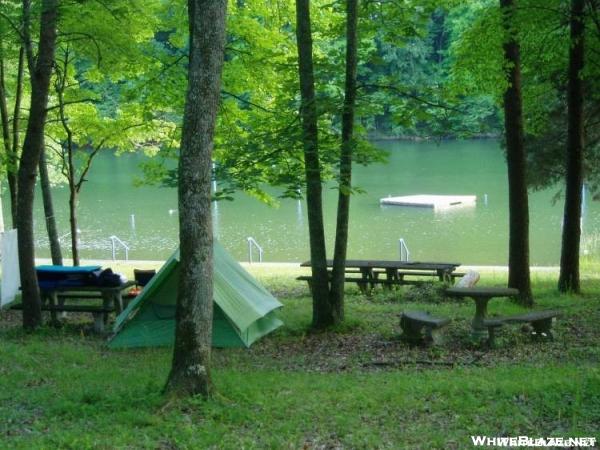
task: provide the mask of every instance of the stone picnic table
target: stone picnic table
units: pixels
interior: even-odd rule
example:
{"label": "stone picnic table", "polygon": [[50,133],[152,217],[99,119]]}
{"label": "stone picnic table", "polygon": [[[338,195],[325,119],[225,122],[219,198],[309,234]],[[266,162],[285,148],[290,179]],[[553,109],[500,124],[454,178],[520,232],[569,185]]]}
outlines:
{"label": "stone picnic table", "polygon": [[448,296],[463,298],[467,297],[475,300],[476,309],[474,317],[472,321],[472,328],[473,336],[477,338],[485,337],[488,332],[488,328],[485,324],[487,313],[487,306],[490,299],[498,297],[512,297],[518,295],[519,291],[513,288],[485,287],[451,287],[445,291]]}

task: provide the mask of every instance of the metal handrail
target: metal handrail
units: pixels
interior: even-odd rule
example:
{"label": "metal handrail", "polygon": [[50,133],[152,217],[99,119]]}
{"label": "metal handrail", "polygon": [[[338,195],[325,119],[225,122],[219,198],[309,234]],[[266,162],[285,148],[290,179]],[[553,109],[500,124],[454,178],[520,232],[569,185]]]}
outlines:
{"label": "metal handrail", "polygon": [[400,261],[404,261],[409,262],[410,252],[404,239],[400,237],[399,241],[400,259]]}
{"label": "metal handrail", "polygon": [[125,251],[125,259],[127,262],[128,258],[128,253],[130,249],[121,239],[114,235],[113,234],[110,238],[112,246],[112,260],[116,262],[116,245],[117,243],[121,245],[124,249]]}
{"label": "metal handrail", "polygon": [[258,250],[259,262],[263,262],[263,256],[264,252],[263,249],[257,242],[253,237],[247,237],[248,247],[248,254],[249,264],[253,263],[253,248],[254,246]]}

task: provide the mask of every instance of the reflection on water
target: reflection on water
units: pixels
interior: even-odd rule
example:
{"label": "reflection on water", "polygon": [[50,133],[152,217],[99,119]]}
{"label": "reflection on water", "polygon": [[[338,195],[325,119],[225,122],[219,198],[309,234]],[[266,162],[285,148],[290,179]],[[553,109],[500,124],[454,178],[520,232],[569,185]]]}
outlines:
{"label": "reflection on water", "polygon": [[[472,264],[506,264],[508,240],[508,212],[506,163],[496,141],[468,141],[437,144],[429,143],[384,142],[379,144],[390,152],[389,163],[355,168],[354,183],[366,192],[352,197],[348,257],[399,259],[398,240],[404,237],[413,260],[449,260]],[[143,157],[139,155],[115,156],[108,152],[97,158],[82,191],[79,211],[82,258],[111,258],[111,235],[116,235],[130,246],[130,259],[163,259],[168,257],[178,244],[177,190],[157,187],[133,187],[132,180],[141,174],[137,166]],[[277,208],[269,207],[241,193],[234,200],[213,204],[212,211],[215,233],[228,250],[239,260],[247,260],[247,237],[251,236],[265,249],[265,261],[301,261],[309,257],[305,201],[282,200]],[[530,194],[531,252],[532,264],[555,265],[559,262],[562,203],[552,204],[553,190]],[[379,198],[415,194],[457,195],[477,195],[477,204],[471,207],[455,207],[439,211],[427,208],[380,206]],[[583,228],[582,249],[589,254],[597,253],[600,243],[600,207],[586,198]],[[59,233],[66,233],[63,243],[68,254],[68,193],[66,188],[58,187],[53,190]],[[337,190],[326,188],[324,192],[325,223],[327,231],[328,253],[332,253]],[[49,255],[40,201],[36,206],[35,230],[38,257]],[[8,200],[5,196],[5,220],[8,216]],[[123,249],[118,249],[119,257],[123,257]]]}

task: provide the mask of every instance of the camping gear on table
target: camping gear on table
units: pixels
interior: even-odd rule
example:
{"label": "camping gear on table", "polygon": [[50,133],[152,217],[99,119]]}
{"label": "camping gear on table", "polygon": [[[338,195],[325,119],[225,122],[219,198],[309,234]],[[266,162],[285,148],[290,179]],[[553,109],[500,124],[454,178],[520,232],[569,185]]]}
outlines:
{"label": "camping gear on table", "polygon": [[96,272],[101,271],[101,266],[97,265],[83,266],[78,266],[74,267],[70,266],[44,265],[36,266],[38,282],[41,290],[53,290],[61,287],[82,286],[96,285],[97,276]]}
{"label": "camping gear on table", "polygon": [[102,269],[100,265],[76,266],[40,265],[42,266],[36,266],[36,270],[39,286],[42,291],[54,290],[66,287],[75,287],[79,286],[84,287],[94,286],[103,287],[117,287],[123,285],[127,280],[124,276],[118,273],[114,273],[111,268]]}

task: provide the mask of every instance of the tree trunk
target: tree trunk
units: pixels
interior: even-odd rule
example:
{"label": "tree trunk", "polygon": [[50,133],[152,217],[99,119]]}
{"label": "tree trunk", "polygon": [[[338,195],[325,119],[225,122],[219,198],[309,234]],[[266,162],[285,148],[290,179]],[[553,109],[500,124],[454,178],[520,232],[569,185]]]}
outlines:
{"label": "tree trunk", "polygon": [[508,81],[509,85],[504,94],[504,114],[508,173],[509,195],[509,275],[508,286],[519,290],[519,302],[529,307],[534,303],[531,291],[529,260],[529,225],[528,196],[526,180],[526,156],[524,148],[520,61],[520,51],[514,26],[514,0],[500,0],[500,5],[503,11],[503,26],[506,34],[503,47],[505,59],[509,66],[508,71]]}
{"label": "tree trunk", "polygon": [[20,137],[20,124],[21,104],[23,96],[24,64],[25,66],[25,48],[21,46],[19,53],[15,99],[13,114],[12,132],[13,136],[12,147],[12,152],[9,157],[8,164],[10,169],[7,174],[11,203],[11,215],[13,228],[16,228],[17,224],[18,181],[17,178],[19,163]]}
{"label": "tree trunk", "polygon": [[358,14],[358,0],[347,0],[346,62],[345,90],[344,103],[342,115],[342,136],[340,160],[339,187],[335,245],[330,297],[335,322],[341,322],[344,318],[344,299],[345,267],[347,251],[350,199],[352,185],[351,181],[354,128],[354,118],[356,94],[357,58],[358,34],[357,30]]}
{"label": "tree trunk", "polygon": [[71,245],[73,264],[73,266],[79,266],[80,264],[78,234],[77,211],[77,207],[78,195],[75,190],[71,190],[69,198],[69,217],[70,223]]}
{"label": "tree trunk", "polygon": [[8,114],[7,99],[7,95],[5,85],[4,60],[2,42],[0,42],[0,118],[2,129],[2,136],[6,157],[5,157],[7,172],[8,174],[8,162],[9,156],[12,152],[12,145],[10,133],[10,119]]}
{"label": "tree trunk", "polygon": [[[5,156],[2,162],[5,167],[8,176],[10,170],[9,163],[10,155],[12,152],[12,144],[10,136],[10,125],[9,127],[10,120],[8,115],[7,100],[5,85],[4,62],[2,48],[2,44],[0,41],[0,119],[2,131],[2,136],[4,147]],[[1,193],[1,188],[0,190],[0,219],[1,225],[0,232],[4,232],[4,220]]]}
{"label": "tree trunk", "polygon": [[302,134],[304,153],[307,207],[311,261],[312,279],[313,314],[312,327],[318,329],[327,327],[335,323],[335,316],[329,297],[329,287],[327,267],[323,217],[321,168],[319,159],[318,138],[318,116],[315,95],[310,11],[309,0],[296,0],[296,14],[297,22],[296,29],[298,53],[301,101],[300,114],[302,121]]}
{"label": "tree trunk", "polygon": [[585,0],[571,0],[569,68],[568,73],[568,130],[566,156],[566,186],[560,267],[560,272],[558,286],[559,291],[580,293],[579,259],[580,253],[581,219],[581,204],[582,200],[584,135],[583,125],[584,121],[583,104],[583,85],[581,74],[584,64],[584,29],[583,12],[585,4]]}
{"label": "tree trunk", "polygon": [[176,312],[175,342],[172,365],[166,387],[167,392],[177,395],[195,395],[210,396],[212,389],[210,366],[212,335],[213,297],[213,243],[211,209],[211,180],[213,139],[220,94],[220,85],[224,54],[227,0],[188,0],[190,55],[188,70],[188,85],[183,123],[181,151],[179,166],[179,210],[181,266]]}
{"label": "tree trunk", "polygon": [[34,193],[37,171],[44,142],[44,129],[47,113],[47,103],[55,50],[58,0],[42,0],[40,24],[39,51],[36,59],[33,53],[33,48],[31,40],[30,0],[23,0],[24,31],[31,77],[31,102],[29,118],[18,173],[18,184],[17,221],[19,256],[23,311],[23,326],[27,329],[34,329],[42,324],[41,302],[35,267],[33,223],[33,211]]}
{"label": "tree trunk", "polygon": [[[11,220],[13,228],[16,227],[17,187],[16,174],[18,167],[18,147],[19,117],[13,117],[11,131],[11,121],[8,112],[8,100],[5,83],[4,63],[1,46],[0,49],[0,116],[2,127],[2,135],[5,152],[5,163],[10,196]],[[15,115],[20,114],[20,106],[22,94],[23,64],[23,49],[21,48],[19,59],[15,100]]]}
{"label": "tree trunk", "polygon": [[50,245],[51,257],[53,265],[63,265],[63,261],[54,212],[53,205],[50,182],[47,168],[47,164],[45,150],[42,151],[39,164],[40,182],[42,192],[44,212],[47,232]]}

